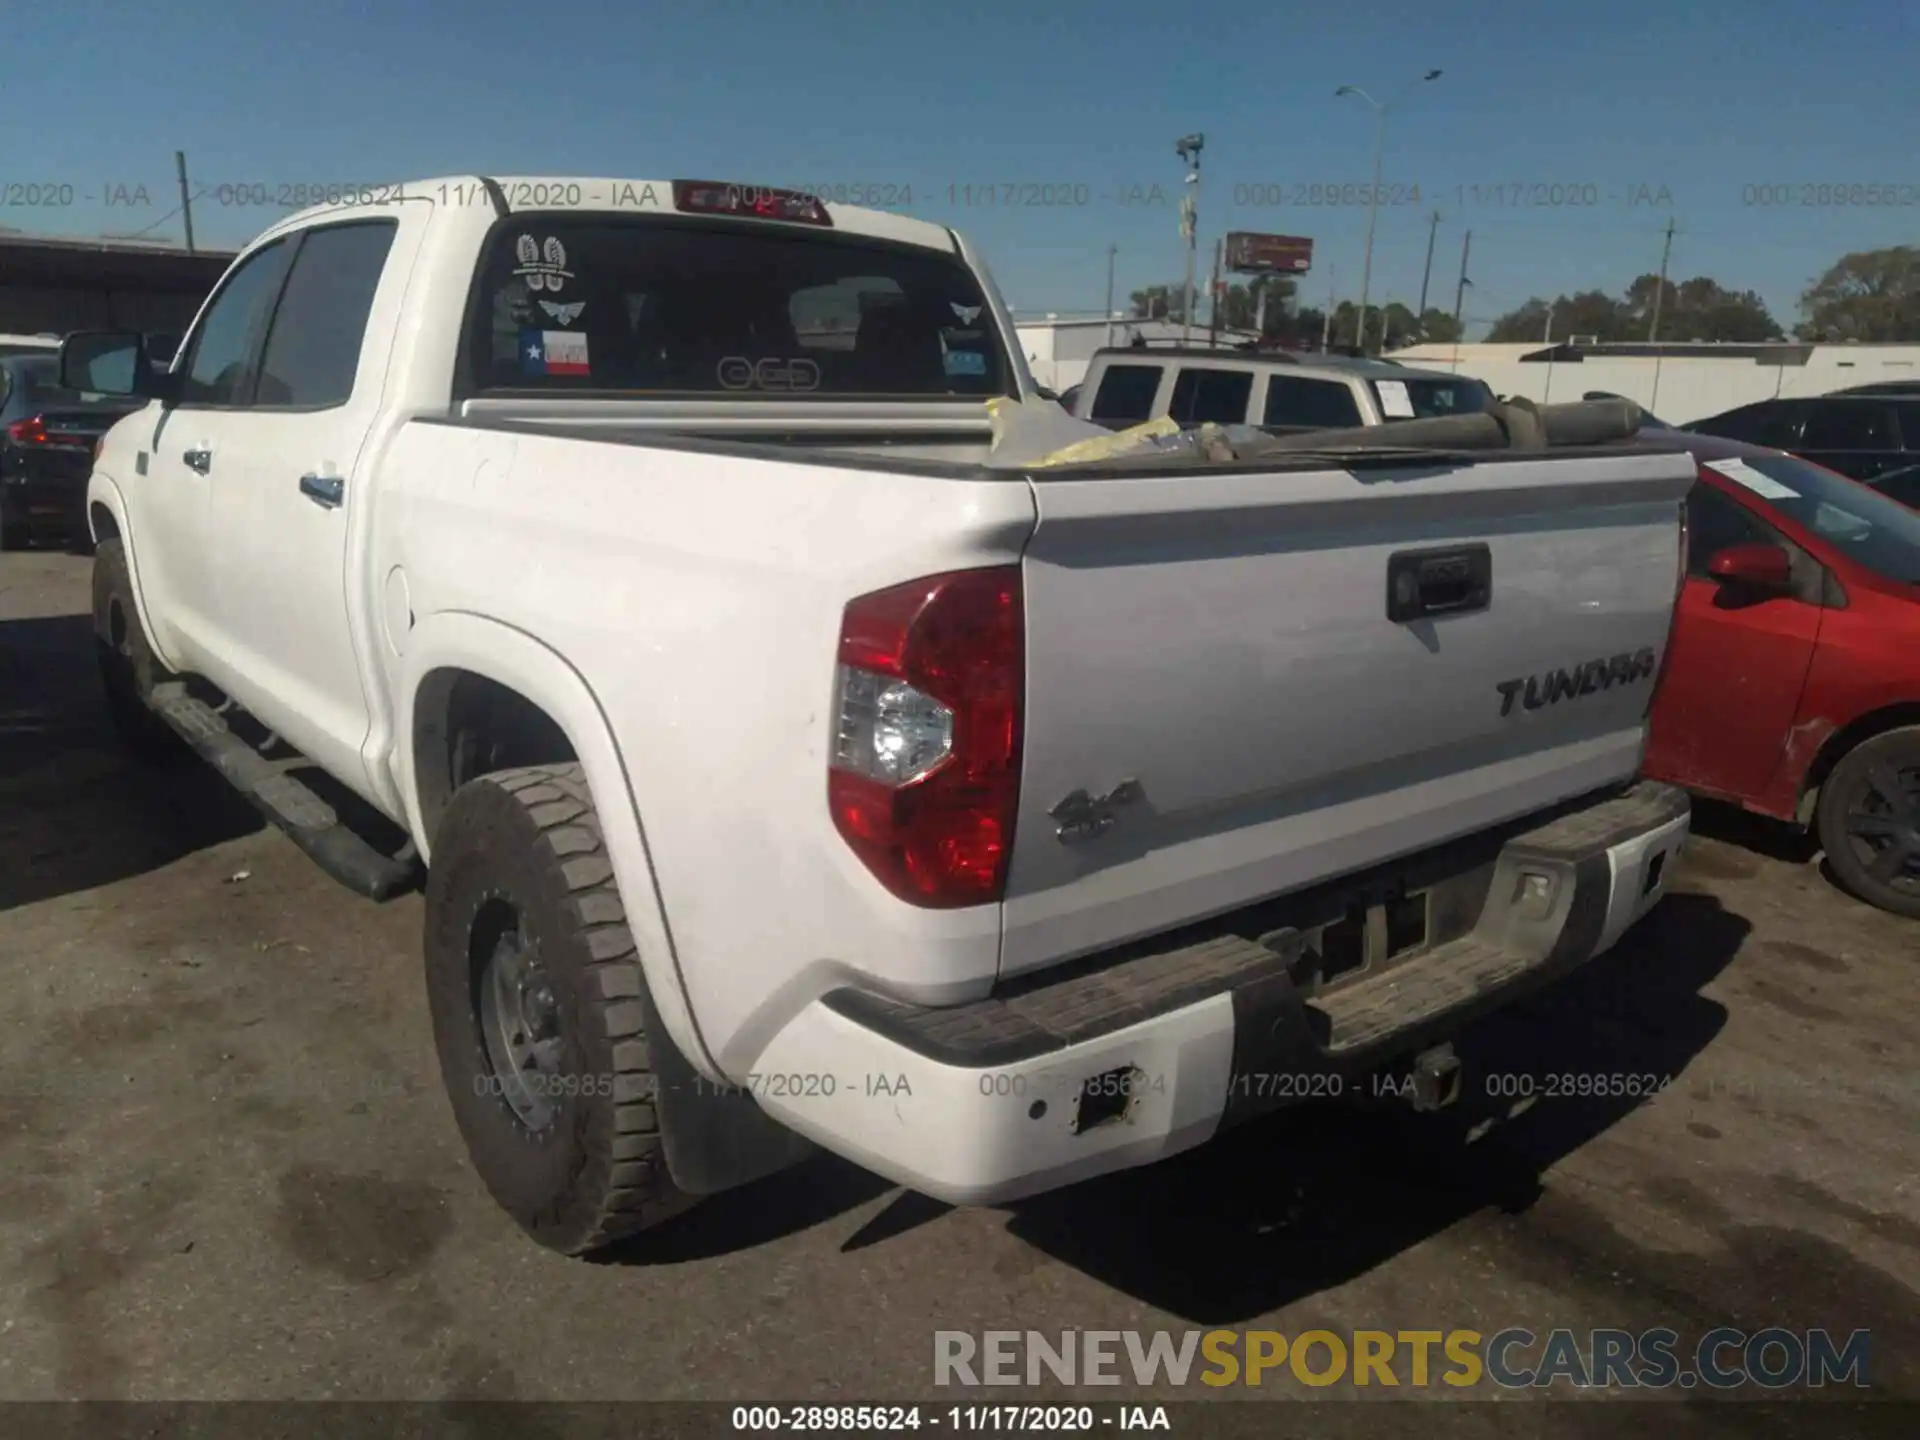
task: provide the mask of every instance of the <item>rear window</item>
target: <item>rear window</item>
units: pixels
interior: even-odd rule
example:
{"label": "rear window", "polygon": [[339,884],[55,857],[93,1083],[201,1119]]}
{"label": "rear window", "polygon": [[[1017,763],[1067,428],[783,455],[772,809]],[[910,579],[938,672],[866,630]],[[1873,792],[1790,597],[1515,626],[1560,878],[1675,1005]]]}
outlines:
{"label": "rear window", "polygon": [[1841,402],[1815,405],[1806,422],[1799,445],[1806,450],[1860,450],[1893,448],[1886,406],[1870,402]]}
{"label": "rear window", "polygon": [[1776,448],[1791,449],[1799,443],[1798,428],[1805,407],[1793,402],[1761,402],[1697,422],[1687,427],[1694,431]]}
{"label": "rear window", "polygon": [[1263,425],[1277,429],[1300,428],[1340,428],[1358,426],[1364,423],[1349,386],[1337,381],[1309,379],[1275,373],[1268,378]]}
{"label": "rear window", "polygon": [[1493,401],[1492,393],[1483,382],[1465,378],[1408,378],[1377,380],[1371,383],[1381,415],[1387,420],[1437,417],[1484,412]]}
{"label": "rear window", "polygon": [[1099,422],[1141,423],[1151,418],[1162,375],[1162,367],[1150,365],[1113,365],[1106,370],[1094,395],[1089,418]]}
{"label": "rear window", "polygon": [[83,398],[79,392],[61,387],[58,383],[58,363],[56,359],[38,360],[18,361],[14,367],[18,377],[22,399],[27,407],[64,406],[82,404]]}
{"label": "rear window", "polygon": [[1182,425],[1217,424],[1245,424],[1254,375],[1249,371],[1202,368],[1183,368],[1177,375],[1170,401],[1170,416]]}
{"label": "rear window", "polygon": [[659,392],[751,396],[989,396],[1013,393],[1010,368],[976,277],[960,260],[919,248],[821,232],[665,220],[526,216],[497,226],[481,268],[477,315],[468,336],[474,390]]}

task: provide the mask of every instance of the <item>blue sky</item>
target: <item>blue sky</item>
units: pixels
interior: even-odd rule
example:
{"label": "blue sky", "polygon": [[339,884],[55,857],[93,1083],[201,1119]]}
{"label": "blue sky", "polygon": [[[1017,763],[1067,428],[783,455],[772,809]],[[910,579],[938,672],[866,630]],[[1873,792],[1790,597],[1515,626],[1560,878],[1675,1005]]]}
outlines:
{"label": "blue sky", "polygon": [[[1441,211],[1430,301],[1451,308],[1464,230],[1473,230],[1467,315],[1484,321],[1537,293],[1620,288],[1658,265],[1668,215],[1678,222],[1669,274],[1758,290],[1789,325],[1800,289],[1844,251],[1920,241],[1920,162],[1915,159],[1920,8],[1890,3],[1641,4],[1345,3],[945,0],[544,0],[175,1],[169,5],[0,0],[0,28],[13,37],[0,116],[0,187],[43,185],[40,205],[0,204],[0,225],[38,234],[179,233],[172,151],[185,150],[196,187],[196,239],[238,245],[280,212],[216,200],[218,185],[379,182],[464,172],[718,178],[752,183],[891,187],[910,212],[963,227],[981,243],[1015,308],[1098,310],[1105,298],[1107,246],[1118,246],[1116,303],[1133,287],[1183,276],[1176,137],[1203,132],[1202,255],[1226,228],[1310,235],[1318,247],[1308,298],[1358,296],[1365,204],[1296,204],[1296,187],[1362,185],[1372,178],[1372,112],[1332,92],[1349,82],[1384,100],[1429,67],[1445,71],[1389,111],[1384,178],[1402,194],[1379,210],[1372,298],[1418,299],[1431,211]],[[1891,186],[1892,205],[1836,204],[1807,185]]]}

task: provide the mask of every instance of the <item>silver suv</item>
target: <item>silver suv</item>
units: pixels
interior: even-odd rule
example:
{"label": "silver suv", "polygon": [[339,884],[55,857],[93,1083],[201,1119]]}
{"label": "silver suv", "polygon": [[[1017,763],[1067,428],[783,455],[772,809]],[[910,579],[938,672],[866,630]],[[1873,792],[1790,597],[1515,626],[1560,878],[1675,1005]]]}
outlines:
{"label": "silver suv", "polygon": [[1441,371],[1414,369],[1391,361],[1200,348],[1133,348],[1107,348],[1096,352],[1071,406],[1074,416],[1118,430],[1169,415],[1186,428],[1205,423],[1252,425],[1275,433],[1368,425],[1483,411],[1496,399],[1483,381]]}

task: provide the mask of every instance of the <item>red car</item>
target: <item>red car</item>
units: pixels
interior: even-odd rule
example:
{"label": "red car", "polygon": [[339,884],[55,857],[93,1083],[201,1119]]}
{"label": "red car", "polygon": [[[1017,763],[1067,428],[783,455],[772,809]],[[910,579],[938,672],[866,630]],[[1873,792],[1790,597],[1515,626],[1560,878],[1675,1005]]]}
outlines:
{"label": "red car", "polygon": [[1667,660],[1653,708],[1645,768],[1647,775],[1815,831],[1836,878],[1856,896],[1886,911],[1920,919],[1920,513],[1806,460],[1774,449],[1689,434],[1684,441],[1700,464],[1700,480],[1687,498],[1688,568]]}

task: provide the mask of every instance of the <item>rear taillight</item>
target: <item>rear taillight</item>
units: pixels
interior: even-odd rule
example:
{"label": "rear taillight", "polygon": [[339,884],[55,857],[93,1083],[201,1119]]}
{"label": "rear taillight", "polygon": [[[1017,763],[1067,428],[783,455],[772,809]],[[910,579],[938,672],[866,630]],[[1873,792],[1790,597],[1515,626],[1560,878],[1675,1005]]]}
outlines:
{"label": "rear taillight", "polygon": [[34,416],[11,423],[7,427],[7,435],[12,442],[22,445],[45,445],[52,442],[42,417]]}
{"label": "rear taillight", "polygon": [[1024,617],[1020,568],[1007,566],[936,575],[856,599],[845,608],[840,637],[833,712],[836,727],[828,775],[828,802],[836,828],[867,868],[897,897],[924,908],[951,908],[999,901],[1004,890],[1018,798],[1024,680]]}

